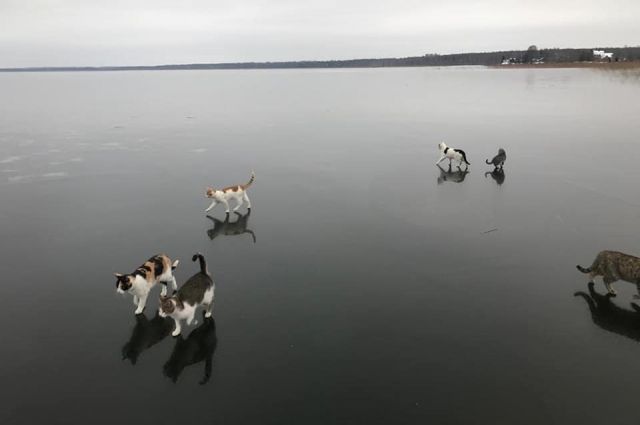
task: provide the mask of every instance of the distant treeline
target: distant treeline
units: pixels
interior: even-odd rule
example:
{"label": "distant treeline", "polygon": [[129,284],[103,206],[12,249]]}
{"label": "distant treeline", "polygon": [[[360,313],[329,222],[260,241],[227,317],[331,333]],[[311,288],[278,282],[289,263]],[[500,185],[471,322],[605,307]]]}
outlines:
{"label": "distant treeline", "polygon": [[[570,49],[566,48],[538,49],[531,45],[528,50],[517,50],[475,53],[463,53],[442,55],[436,54],[427,54],[422,56],[399,58],[359,59],[347,60],[311,61],[265,62],[249,62],[237,63],[162,65],[154,66],[116,66],[94,67],[41,67],[19,68],[0,68],[0,72],[19,72],[92,71],[163,70],[232,69],[270,69],[303,68],[353,68],[376,67],[407,67],[430,66],[495,65],[506,59],[514,58],[524,63],[530,62],[534,59],[542,60],[546,63],[560,63],[584,61],[594,61],[593,49]],[[612,52],[615,60],[633,61],[640,60],[640,47],[624,47],[620,48],[598,48],[608,52]]]}

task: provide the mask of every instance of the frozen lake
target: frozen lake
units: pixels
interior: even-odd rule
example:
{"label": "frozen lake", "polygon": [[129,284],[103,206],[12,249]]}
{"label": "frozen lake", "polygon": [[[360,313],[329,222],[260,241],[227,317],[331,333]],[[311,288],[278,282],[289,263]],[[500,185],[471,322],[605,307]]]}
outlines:
{"label": "frozen lake", "polygon": [[[591,295],[575,264],[589,265],[599,250],[612,249],[640,256],[640,80],[630,75],[582,69],[397,68],[393,69],[51,73],[0,73],[0,286],[2,337],[0,352],[0,424],[165,424],[174,423],[253,424],[566,424],[637,423],[640,382],[640,315],[630,307],[635,286],[619,281],[617,298],[604,299],[604,285],[598,280]],[[198,250],[205,255],[217,285],[214,321],[183,328],[183,337],[171,338],[171,323],[155,318],[159,289],[155,289],[142,317],[134,318],[131,297],[117,296],[112,272],[131,272],[152,254],[163,252],[182,261],[176,272],[179,285],[199,269],[189,258]],[[249,217],[231,217],[240,223],[224,227],[224,209],[218,205],[207,219],[204,187],[246,183],[252,169],[258,178],[249,193],[254,208]],[[469,174],[448,175],[434,166],[442,141],[467,151]],[[502,147],[508,154],[503,176],[487,174],[491,167],[483,163]]]}

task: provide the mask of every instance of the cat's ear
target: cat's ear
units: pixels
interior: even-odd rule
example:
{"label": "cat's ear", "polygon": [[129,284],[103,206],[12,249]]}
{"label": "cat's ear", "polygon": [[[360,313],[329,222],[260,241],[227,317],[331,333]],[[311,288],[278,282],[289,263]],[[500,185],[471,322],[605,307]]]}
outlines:
{"label": "cat's ear", "polygon": [[119,279],[119,278],[123,277],[123,274],[117,273],[113,273],[115,277]]}

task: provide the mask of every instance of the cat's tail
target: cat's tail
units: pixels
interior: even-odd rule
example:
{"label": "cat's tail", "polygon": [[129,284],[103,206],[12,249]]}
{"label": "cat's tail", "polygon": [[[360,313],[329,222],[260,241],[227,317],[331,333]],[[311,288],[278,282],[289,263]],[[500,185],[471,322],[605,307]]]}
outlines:
{"label": "cat's tail", "polygon": [[577,265],[576,268],[581,272],[586,274],[587,273],[591,273],[592,269],[593,268],[585,268],[579,265]]}
{"label": "cat's tail", "polygon": [[462,153],[462,156],[464,161],[467,165],[471,165],[470,162],[469,163],[466,157],[466,155],[463,151]]}
{"label": "cat's tail", "polygon": [[493,163],[487,159],[485,160],[486,164],[492,165],[491,164]]}
{"label": "cat's tail", "polygon": [[205,274],[209,275],[205,258],[204,257],[201,253],[197,253],[193,255],[192,260],[193,261],[199,260],[200,266],[200,271]]}
{"label": "cat's tail", "polygon": [[250,180],[244,185],[242,186],[243,190],[245,190],[251,186],[255,180],[255,174],[252,170]]}

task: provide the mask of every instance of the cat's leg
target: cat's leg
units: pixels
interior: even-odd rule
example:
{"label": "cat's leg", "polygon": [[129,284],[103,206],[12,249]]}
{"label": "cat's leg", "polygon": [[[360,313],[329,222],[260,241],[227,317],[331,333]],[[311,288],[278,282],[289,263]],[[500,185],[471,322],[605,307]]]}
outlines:
{"label": "cat's leg", "polygon": [[614,296],[616,295],[616,291],[612,288],[611,284],[616,281],[618,280],[614,278],[614,277],[606,275],[603,278],[604,283],[609,293],[610,294]]}
{"label": "cat's leg", "polygon": [[177,290],[177,284],[175,276],[172,275],[171,278],[171,283],[174,294]]}
{"label": "cat's leg", "polygon": [[135,295],[133,295],[133,304],[137,306],[138,304],[138,297]]}
{"label": "cat's leg", "polygon": [[229,204],[227,200],[223,198],[222,200],[221,198],[221,202],[225,205],[226,209],[225,211],[228,215],[230,211],[229,208]]}
{"label": "cat's leg", "polygon": [[435,165],[437,165],[441,163],[446,157],[443,154],[440,159],[437,161]]}
{"label": "cat's leg", "polygon": [[167,292],[167,282],[165,281],[161,281],[160,283],[162,287],[161,290],[161,296],[166,296]]}
{"label": "cat's leg", "polygon": [[243,197],[239,196],[240,197],[236,197],[235,199],[237,203],[236,207],[232,210],[235,212],[243,205],[244,201]]}
{"label": "cat's leg", "polygon": [[137,309],[135,310],[135,314],[137,315],[142,313],[146,304],[146,301],[148,296],[148,292],[147,292],[145,293],[144,293],[139,296],[139,300]]}
{"label": "cat's leg", "polygon": [[196,324],[198,323],[198,321],[193,319],[195,319],[195,316],[196,308],[194,307],[191,312],[189,317],[187,319],[187,325]]}
{"label": "cat's leg", "polygon": [[175,328],[173,332],[172,331],[172,336],[178,336],[181,332],[181,327],[180,320],[176,318],[174,318],[175,326]]}
{"label": "cat's leg", "polygon": [[214,208],[217,203],[218,202],[214,199],[210,205],[205,211],[205,212],[209,212],[212,208]]}
{"label": "cat's leg", "polygon": [[251,202],[248,196],[246,190],[243,195],[244,200],[247,204],[247,209],[250,210],[251,208]]}
{"label": "cat's leg", "polygon": [[209,318],[212,316],[213,306],[213,301],[211,301],[207,306],[206,304],[205,317],[205,318]]}

